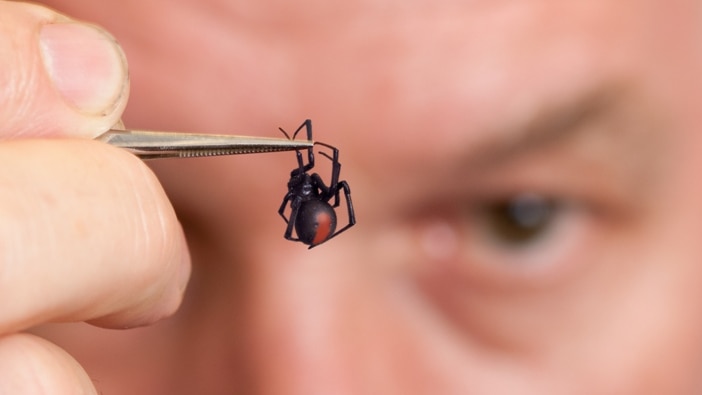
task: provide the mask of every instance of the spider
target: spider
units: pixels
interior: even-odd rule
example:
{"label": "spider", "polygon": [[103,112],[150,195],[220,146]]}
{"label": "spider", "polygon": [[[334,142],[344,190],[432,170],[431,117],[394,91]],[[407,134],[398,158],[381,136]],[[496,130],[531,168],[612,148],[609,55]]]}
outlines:
{"label": "spider", "polygon": [[[300,150],[296,151],[298,167],[292,170],[288,184],[288,191],[283,200],[278,212],[288,225],[284,235],[285,239],[300,242],[313,248],[327,241],[345,231],[356,223],[350,189],[346,181],[339,181],[341,165],[338,160],[338,149],[330,145],[315,141],[314,145],[326,147],[332,151],[331,156],[324,152],[318,151],[322,155],[332,161],[331,181],[328,187],[318,173],[309,173],[315,166],[313,147],[307,149],[308,161],[305,165],[303,155]],[[336,231],[337,217],[335,210],[340,204],[340,194],[343,190],[348,212],[348,224]],[[294,140],[298,133],[305,127],[308,140],[313,140],[311,120],[307,119],[298,128],[291,137],[282,128],[278,128],[287,137]],[[289,202],[291,209],[289,218],[284,215]],[[333,197],[334,203],[329,204]],[[293,228],[296,233],[293,237]]]}

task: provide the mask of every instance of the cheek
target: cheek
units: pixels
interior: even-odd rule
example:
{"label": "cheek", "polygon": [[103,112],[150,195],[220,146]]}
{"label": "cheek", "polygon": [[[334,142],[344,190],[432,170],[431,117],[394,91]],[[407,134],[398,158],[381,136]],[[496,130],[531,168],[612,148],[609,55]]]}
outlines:
{"label": "cheek", "polygon": [[[702,274],[700,243],[695,241],[702,232],[699,223],[689,220],[690,203],[678,208],[650,207],[631,221],[618,222],[596,221],[586,234],[560,231],[556,238],[566,235],[575,240],[578,247],[557,255],[543,272],[549,281],[535,281],[546,277],[525,275],[524,269],[534,262],[479,258],[472,250],[467,255],[455,254],[455,249],[466,248],[474,250],[482,247],[471,245],[476,239],[459,237],[445,226],[437,228],[436,223],[418,228],[420,237],[406,236],[404,249],[415,253],[399,255],[412,262],[412,278],[427,306],[434,310],[437,321],[448,326],[469,348],[484,351],[483,357],[507,356],[525,369],[534,369],[550,383],[566,390],[559,393],[578,393],[586,383],[593,393],[646,394],[651,393],[696,393],[702,361],[702,291],[698,284]],[[459,273],[446,268],[460,263],[464,270]],[[555,269],[566,266],[568,270],[559,272]],[[659,196],[665,201],[671,201],[671,197]],[[683,189],[673,188],[679,195]]]}

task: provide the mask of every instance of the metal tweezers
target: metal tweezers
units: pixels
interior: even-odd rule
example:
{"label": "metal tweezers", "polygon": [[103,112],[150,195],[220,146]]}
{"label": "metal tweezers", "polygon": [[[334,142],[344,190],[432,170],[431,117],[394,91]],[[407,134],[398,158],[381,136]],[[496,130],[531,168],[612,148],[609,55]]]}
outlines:
{"label": "metal tweezers", "polygon": [[268,138],[247,136],[204,134],[148,131],[142,130],[129,130],[111,129],[94,139],[127,150],[142,159],[173,158],[199,157],[287,151],[306,149],[314,146],[314,141],[306,140],[293,140],[286,138]]}

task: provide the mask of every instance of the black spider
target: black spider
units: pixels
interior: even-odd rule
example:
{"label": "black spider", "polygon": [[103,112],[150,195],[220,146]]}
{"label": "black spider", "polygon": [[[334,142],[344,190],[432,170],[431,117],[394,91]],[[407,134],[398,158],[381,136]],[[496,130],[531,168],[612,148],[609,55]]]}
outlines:
{"label": "black spider", "polygon": [[[355,224],[355,215],[352,203],[350,189],[346,181],[339,181],[341,165],[338,160],[338,149],[325,143],[315,142],[314,145],[322,146],[332,150],[332,156],[320,151],[318,152],[332,161],[332,171],[330,185],[326,185],[318,173],[308,174],[315,167],[313,147],[308,148],[308,163],[304,164],[303,154],[298,150],[297,155],[298,167],[292,170],[288,186],[288,190],[278,212],[288,225],[284,235],[287,240],[302,242],[312,248],[325,242],[343,232]],[[340,191],[344,192],[348,213],[348,224],[336,231],[337,217],[335,210],[340,204]],[[304,127],[309,141],[313,140],[311,120],[307,119],[292,135],[293,140]],[[289,219],[284,213],[289,202],[291,209]],[[283,129],[279,128],[289,139],[290,137]],[[334,197],[333,204],[328,203]],[[292,236],[294,228],[296,237]]]}

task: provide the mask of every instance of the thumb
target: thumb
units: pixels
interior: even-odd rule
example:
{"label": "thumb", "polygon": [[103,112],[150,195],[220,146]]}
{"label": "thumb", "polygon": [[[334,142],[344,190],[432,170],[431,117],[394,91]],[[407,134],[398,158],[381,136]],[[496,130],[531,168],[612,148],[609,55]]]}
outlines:
{"label": "thumb", "polygon": [[129,86],[126,60],[120,47],[110,35],[96,26],[77,22],[41,6],[0,0],[0,139],[42,136],[53,136],[94,137],[118,122],[126,104]]}

